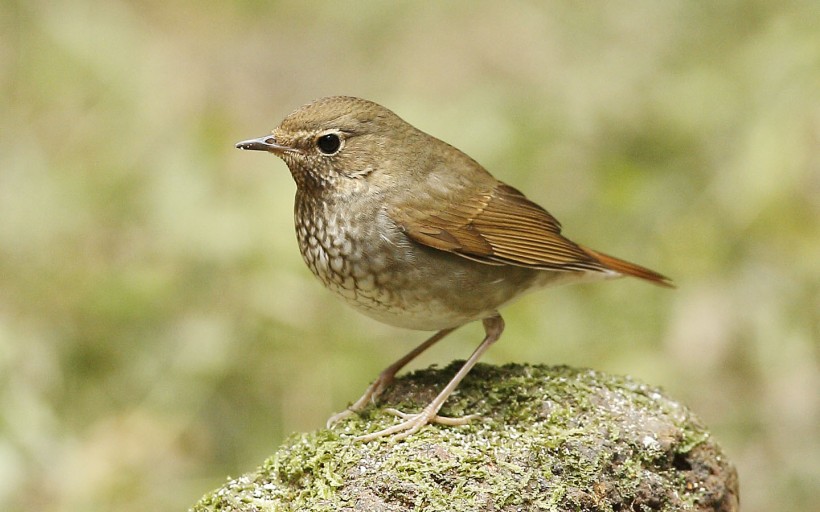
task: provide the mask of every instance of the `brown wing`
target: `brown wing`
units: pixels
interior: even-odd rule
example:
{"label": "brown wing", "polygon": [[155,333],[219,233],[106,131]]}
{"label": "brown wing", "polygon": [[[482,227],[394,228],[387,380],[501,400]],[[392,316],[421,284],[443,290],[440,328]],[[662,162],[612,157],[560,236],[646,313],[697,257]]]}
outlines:
{"label": "brown wing", "polygon": [[486,193],[472,194],[465,200],[451,200],[446,206],[432,212],[405,204],[390,211],[390,216],[411,239],[419,243],[488,264],[505,264],[561,271],[611,271],[640,278],[662,286],[674,287],[668,278],[647,268],[581,246],[561,236],[561,224],[544,209],[531,201],[513,187],[497,182],[494,188]]}
{"label": "brown wing", "polygon": [[502,183],[497,183],[493,189],[480,194],[470,194],[467,199],[453,198],[435,211],[422,210],[406,204],[389,211],[391,217],[412,240],[425,245],[489,264],[505,264],[545,269],[569,271],[606,271],[607,267],[594,256],[573,242],[562,236],[560,223],[545,210],[529,200],[520,191]]}

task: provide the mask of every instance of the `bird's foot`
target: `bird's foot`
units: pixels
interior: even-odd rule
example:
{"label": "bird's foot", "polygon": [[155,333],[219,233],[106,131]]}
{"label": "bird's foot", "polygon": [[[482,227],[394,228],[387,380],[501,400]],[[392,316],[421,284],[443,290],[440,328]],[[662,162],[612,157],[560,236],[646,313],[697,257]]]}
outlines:
{"label": "bird's foot", "polygon": [[366,390],[362,396],[358,400],[345,410],[333,415],[328,419],[326,424],[327,428],[331,428],[338,422],[362,411],[365,407],[371,403],[375,403],[378,398],[384,391],[389,384],[393,381],[394,373],[390,374],[383,372]]}
{"label": "bird's foot", "polygon": [[399,441],[417,432],[423,427],[428,424],[433,423],[451,426],[464,425],[481,416],[477,414],[472,414],[461,417],[452,417],[440,416],[437,414],[439,407],[432,403],[418,413],[405,413],[394,408],[385,409],[385,411],[402,419],[400,423],[372,433],[355,437],[355,440],[367,442],[386,436],[391,436],[391,442]]}
{"label": "bird's foot", "polygon": [[360,411],[355,411],[351,408],[346,409],[340,412],[336,413],[329,417],[326,423],[326,428],[332,428],[339,422],[359,412]]}
{"label": "bird's foot", "polygon": [[[440,340],[455,329],[453,328],[447,328],[439,331],[430,337],[403,357],[392,364],[381,372],[375,381],[371,384],[360,398],[347,409],[330,417],[327,422],[327,428],[331,428],[335,424],[342,420],[360,412],[371,403],[375,403],[378,398],[393,381],[397,372],[412,360],[425,350]],[[440,399],[439,403],[444,403]]]}

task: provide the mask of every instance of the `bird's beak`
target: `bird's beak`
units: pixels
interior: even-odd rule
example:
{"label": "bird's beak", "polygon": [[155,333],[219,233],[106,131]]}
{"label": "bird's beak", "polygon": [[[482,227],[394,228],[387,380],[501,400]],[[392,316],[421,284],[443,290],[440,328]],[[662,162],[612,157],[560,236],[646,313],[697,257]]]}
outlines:
{"label": "bird's beak", "polygon": [[296,149],[276,143],[275,139],[272,135],[268,135],[256,139],[252,139],[239,142],[235,145],[236,148],[246,150],[252,150],[272,152],[272,153],[279,154],[286,152],[298,152]]}

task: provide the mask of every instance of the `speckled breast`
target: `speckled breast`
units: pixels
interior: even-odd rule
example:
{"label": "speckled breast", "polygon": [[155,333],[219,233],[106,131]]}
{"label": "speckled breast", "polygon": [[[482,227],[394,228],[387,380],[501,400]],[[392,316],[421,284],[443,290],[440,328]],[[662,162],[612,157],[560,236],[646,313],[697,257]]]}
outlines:
{"label": "speckled breast", "polygon": [[297,197],[295,212],[297,236],[303,258],[308,266],[324,285],[362,313],[387,324],[418,330],[437,330],[457,326],[492,315],[498,308],[534,286],[540,286],[537,277],[541,272],[523,268],[484,264],[417,244],[409,240],[380,208],[367,211],[342,207],[329,202]]}
{"label": "speckled breast", "polygon": [[346,300],[350,304],[368,314],[393,311],[400,313],[396,306],[393,295],[383,284],[392,277],[387,255],[373,246],[366,230],[356,226],[356,220],[349,212],[318,201],[297,201],[295,215],[297,237],[301,253],[306,264],[325,286]]}

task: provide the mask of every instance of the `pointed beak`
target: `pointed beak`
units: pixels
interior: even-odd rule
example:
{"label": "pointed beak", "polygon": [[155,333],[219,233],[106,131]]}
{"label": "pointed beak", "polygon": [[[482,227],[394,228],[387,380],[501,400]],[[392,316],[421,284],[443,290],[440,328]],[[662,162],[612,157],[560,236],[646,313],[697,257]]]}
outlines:
{"label": "pointed beak", "polygon": [[261,138],[247,140],[239,142],[235,145],[236,148],[246,150],[250,150],[265,151],[280,154],[286,152],[291,152],[298,151],[293,148],[281,145],[276,143],[275,138],[271,135],[260,137]]}

